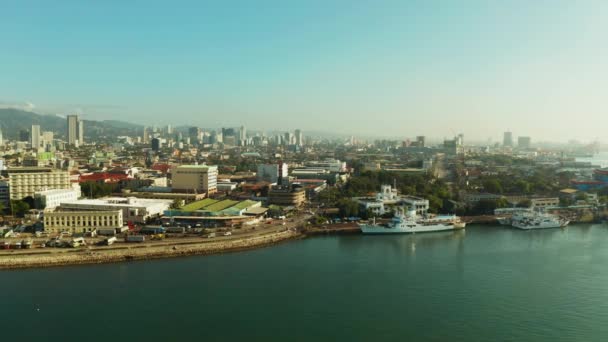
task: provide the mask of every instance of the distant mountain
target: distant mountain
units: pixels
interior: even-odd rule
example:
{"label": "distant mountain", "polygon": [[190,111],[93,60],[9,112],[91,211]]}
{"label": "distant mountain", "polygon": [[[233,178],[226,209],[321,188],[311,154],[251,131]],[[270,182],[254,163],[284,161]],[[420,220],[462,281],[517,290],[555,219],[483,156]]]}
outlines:
{"label": "distant mountain", "polygon": [[[67,127],[67,122],[66,118],[55,115],[47,115],[15,109],[7,108],[0,108],[0,127],[5,139],[18,139],[20,130],[25,130],[30,131],[32,125],[41,125],[41,131],[50,131],[54,132],[56,137],[65,138]],[[111,137],[132,134],[142,130],[144,126],[115,120],[93,121],[95,120],[84,120],[85,141],[88,138]]]}

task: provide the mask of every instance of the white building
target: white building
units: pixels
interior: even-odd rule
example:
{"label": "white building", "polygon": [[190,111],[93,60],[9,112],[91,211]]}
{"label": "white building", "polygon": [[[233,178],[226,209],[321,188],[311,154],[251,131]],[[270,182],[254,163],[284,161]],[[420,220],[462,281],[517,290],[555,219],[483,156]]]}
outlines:
{"label": "white building", "polygon": [[199,165],[182,165],[172,170],[172,188],[179,191],[206,193],[209,195],[217,192],[217,181],[218,171],[217,166]]}
{"label": "white building", "polygon": [[63,211],[93,211],[116,210],[120,209],[123,213],[123,220],[126,222],[141,223],[147,223],[149,220],[160,217],[172,204],[174,200],[166,199],[147,199],[130,197],[126,198],[118,197],[109,197],[98,199],[81,199],[76,201],[66,202],[62,202],[59,208]]}
{"label": "white building", "polygon": [[90,232],[99,229],[108,229],[112,228],[117,229],[123,227],[123,210],[110,210],[108,211],[65,211],[45,212],[43,221],[44,223],[44,231],[52,233],[59,233],[65,231],[73,233],[81,233]]}
{"label": "white building", "polygon": [[40,125],[32,125],[31,127],[30,138],[31,148],[35,150],[39,148],[41,144],[40,139],[41,141],[41,134]]}
{"label": "white building", "polygon": [[379,215],[385,214],[391,206],[406,206],[409,208],[415,208],[418,215],[425,215],[429,208],[429,201],[425,199],[413,196],[406,196],[398,195],[397,189],[393,189],[390,185],[381,185],[381,191],[374,197],[365,197],[355,198],[363,211],[370,211],[374,214]]}
{"label": "white building", "polygon": [[81,189],[78,184],[74,184],[71,189],[56,189],[40,191],[35,192],[34,197],[35,202],[39,208],[44,209],[53,209],[59,206],[63,202],[69,202],[74,201],[79,199],[81,195]]}
{"label": "white building", "polygon": [[258,167],[256,175],[257,181],[264,181],[269,182],[275,184],[279,182],[279,179],[288,180],[288,163],[279,163],[277,164],[262,164],[258,165]]}

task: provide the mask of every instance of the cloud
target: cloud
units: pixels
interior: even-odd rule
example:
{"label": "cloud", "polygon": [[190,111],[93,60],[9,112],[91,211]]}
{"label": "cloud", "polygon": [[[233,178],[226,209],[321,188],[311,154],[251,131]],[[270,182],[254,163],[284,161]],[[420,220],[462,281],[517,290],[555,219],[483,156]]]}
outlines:
{"label": "cloud", "polygon": [[33,103],[29,102],[10,102],[0,101],[0,108],[6,108],[23,110],[32,112],[36,107]]}

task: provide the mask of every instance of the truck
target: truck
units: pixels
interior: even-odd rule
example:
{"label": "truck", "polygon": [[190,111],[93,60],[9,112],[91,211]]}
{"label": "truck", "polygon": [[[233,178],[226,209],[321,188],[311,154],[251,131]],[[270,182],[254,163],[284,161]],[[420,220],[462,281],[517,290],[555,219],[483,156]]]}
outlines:
{"label": "truck", "polygon": [[117,241],[117,238],[114,236],[110,237],[109,237],[103,240],[103,244],[107,246],[109,246],[113,244],[113,243]]}
{"label": "truck", "polygon": [[125,237],[125,241],[128,242],[145,242],[145,236],[143,235],[128,235]]}
{"label": "truck", "polygon": [[81,246],[85,246],[86,244],[85,240],[83,237],[80,237],[72,239],[70,243],[69,242],[70,247],[75,248]]}

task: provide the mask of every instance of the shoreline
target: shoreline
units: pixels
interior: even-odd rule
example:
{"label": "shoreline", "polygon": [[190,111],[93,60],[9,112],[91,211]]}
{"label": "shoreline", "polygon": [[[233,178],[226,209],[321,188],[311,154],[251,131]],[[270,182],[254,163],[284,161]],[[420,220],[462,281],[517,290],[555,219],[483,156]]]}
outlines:
{"label": "shoreline", "polygon": [[190,244],[169,244],[161,246],[136,246],[118,249],[98,249],[92,250],[86,249],[75,251],[70,250],[47,254],[26,254],[22,255],[14,254],[0,255],[0,271],[5,270],[40,268],[80,265],[114,263],[141,260],[147,260],[182,257],[200,255],[210,255],[243,251],[272,246],[283,242],[305,238],[306,234],[290,230],[240,239],[212,242],[194,242]]}

